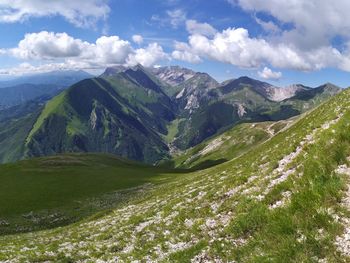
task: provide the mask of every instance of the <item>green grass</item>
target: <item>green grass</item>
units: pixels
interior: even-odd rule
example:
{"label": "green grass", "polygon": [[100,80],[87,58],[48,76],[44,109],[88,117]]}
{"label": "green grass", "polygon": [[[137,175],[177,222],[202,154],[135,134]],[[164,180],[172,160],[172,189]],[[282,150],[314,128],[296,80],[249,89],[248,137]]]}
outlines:
{"label": "green grass", "polygon": [[43,110],[39,116],[37,120],[34,124],[26,139],[26,143],[28,143],[37,130],[41,127],[47,117],[54,112],[60,109],[58,108],[61,106],[62,106],[65,96],[66,92],[64,90],[63,92],[47,103],[46,104]]}
{"label": "green grass", "polygon": [[[334,244],[335,238],[343,233],[343,226],[335,219],[335,215],[349,218],[350,213],[340,205],[348,179],[334,172],[339,164],[350,164],[346,157],[350,155],[350,90],[346,90],[311,112],[302,116],[292,126],[237,158],[211,168],[181,175],[168,177],[164,182],[144,191],[142,195],[130,199],[108,213],[65,227],[33,233],[0,237],[0,260],[33,262],[42,261],[62,262],[77,261],[95,262],[99,259],[109,261],[132,262],[133,260],[157,262],[188,262],[196,256],[211,262],[218,260],[225,262],[318,262],[322,260],[329,262],[350,262],[348,258],[338,252]],[[295,169],[289,176],[269,188],[272,182],[282,177],[282,173],[275,169],[280,166],[279,161],[292,154],[311,133],[315,143],[304,143],[301,152],[287,164],[283,171]],[[291,195],[284,205],[274,209],[269,207],[280,200],[286,191],[290,191]],[[340,116],[337,108],[345,115],[327,130],[320,127]],[[259,197],[265,193],[264,199]]]}
{"label": "green grass", "polygon": [[179,131],[179,124],[185,119],[175,119],[174,121],[170,122],[170,123],[167,127],[168,132],[166,136],[163,137],[165,137],[165,141],[168,143],[172,142],[174,138],[175,138]]}
{"label": "green grass", "polygon": [[[288,121],[283,121],[275,122],[250,123],[240,124],[221,134],[213,136],[196,146],[174,157],[174,167],[199,168],[203,168],[227,161],[237,157],[241,155],[264,142],[272,136],[268,130],[270,127],[271,132],[277,133],[288,124]],[[217,142],[217,147],[210,148],[210,146],[215,144]]]}
{"label": "green grass", "polygon": [[[103,209],[115,206],[123,196],[118,195],[114,198],[112,192],[138,187],[148,183],[157,184],[168,180],[177,175],[175,171],[160,169],[119,159],[110,155],[86,154],[68,154],[65,155],[34,159],[0,166],[0,219],[6,219],[10,225],[5,227],[0,226],[0,233],[12,232],[25,227],[29,230],[55,226],[55,224],[42,225],[45,221],[34,223],[23,216],[30,213],[34,216],[27,216],[33,219],[54,214],[59,214],[57,223],[63,224],[74,221]],[[102,204],[97,205],[98,201]]]}

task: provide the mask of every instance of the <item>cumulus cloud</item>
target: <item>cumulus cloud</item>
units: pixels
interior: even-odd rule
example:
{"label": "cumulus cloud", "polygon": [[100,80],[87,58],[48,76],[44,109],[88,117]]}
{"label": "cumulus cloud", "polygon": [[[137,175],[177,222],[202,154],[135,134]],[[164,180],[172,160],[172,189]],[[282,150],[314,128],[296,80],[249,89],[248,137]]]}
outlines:
{"label": "cumulus cloud", "polygon": [[140,43],[141,45],[143,41],[143,37],[140,35],[133,35],[132,38],[133,42],[135,42],[135,43],[140,45]]}
{"label": "cumulus cloud", "polygon": [[94,25],[99,20],[104,19],[108,16],[110,9],[107,3],[107,0],[62,0],[58,1],[36,0],[2,0],[0,3],[0,22],[9,23],[23,21],[31,17],[41,17],[57,15],[61,16],[71,23],[79,27],[89,27]]}
{"label": "cumulus cloud", "polygon": [[57,33],[42,31],[43,32],[36,33],[26,34],[23,40],[19,41],[18,47],[11,49],[10,51],[15,57],[23,59],[46,59],[64,57],[75,57],[81,54],[83,49],[89,45],[88,43],[84,42],[79,39],[75,39],[65,33]]}
{"label": "cumulus cloud", "polygon": [[191,63],[198,63],[202,61],[200,57],[197,55],[185,50],[186,51],[180,51],[176,50],[172,52],[172,57],[177,60],[185,61]]}
{"label": "cumulus cloud", "polygon": [[172,53],[172,58],[176,59],[177,60],[185,61],[191,63],[198,63],[202,61],[200,57],[192,51],[190,47],[185,43],[179,42],[175,42],[175,49]]}
{"label": "cumulus cloud", "polygon": [[187,31],[191,34],[198,34],[207,36],[211,36],[215,34],[216,33],[216,29],[209,24],[207,23],[200,23],[195,20],[187,20],[186,23],[186,27]]}
{"label": "cumulus cloud", "polygon": [[[145,47],[136,49],[132,47],[131,43],[116,36],[103,36],[99,38],[93,43],[87,42],[80,39],[74,38],[65,33],[58,33],[43,31],[36,33],[26,34],[16,47],[8,49],[2,49],[0,52],[19,59],[26,62],[18,67],[2,70],[2,74],[8,73],[12,74],[20,72],[32,72],[60,69],[92,69],[103,68],[112,65],[130,65],[141,64],[148,67],[153,65],[158,62],[169,58],[168,54],[165,53],[160,45],[156,43],[152,43]],[[42,64],[34,67],[27,63],[29,61],[35,61]]]}
{"label": "cumulus cloud", "polygon": [[58,33],[43,31],[36,33],[26,34],[23,40],[19,42],[18,47],[7,50],[9,54],[20,59],[29,60],[33,59],[36,60],[51,60],[63,58],[65,59],[70,58],[70,59],[89,60],[96,62],[108,64],[116,64],[125,62],[125,61],[129,54],[133,52],[133,50],[129,42],[121,39],[117,36],[103,36],[97,39],[95,43],[91,43],[74,38],[65,33]]}
{"label": "cumulus cloud", "polygon": [[133,66],[137,64],[140,64],[146,67],[149,67],[153,65],[158,61],[167,59],[168,55],[164,52],[161,46],[156,43],[151,43],[153,44],[149,44],[146,48],[141,48],[136,50],[128,56],[126,63],[129,66]]}
{"label": "cumulus cloud", "polygon": [[270,69],[271,68],[265,67],[264,67],[262,71],[258,71],[258,75],[263,78],[266,79],[278,80],[279,79],[282,77],[282,73],[280,72],[275,72]]}
{"label": "cumulus cloud", "polygon": [[346,0],[329,1],[327,0],[299,0],[295,1],[273,0],[268,0],[264,1],[258,0],[227,0],[230,2],[241,7],[248,12],[256,13],[261,12],[269,14],[282,23],[288,23],[292,25],[291,29],[284,30],[281,35],[281,41],[293,43],[299,48],[304,50],[313,49],[329,45],[334,37],[341,36],[346,38],[350,38],[350,21],[348,18],[348,10],[350,10],[350,1]]}
{"label": "cumulus cloud", "polygon": [[189,53],[200,58],[205,58],[235,65],[244,68],[258,68],[265,65],[270,65],[276,68],[285,68],[306,71],[321,69],[327,67],[336,67],[344,69],[350,66],[349,65],[346,54],[330,46],[325,46],[305,51],[287,43],[279,42],[274,42],[261,38],[250,37],[248,31],[243,28],[230,28],[217,33],[212,37],[196,34],[189,36],[188,43],[180,43],[175,46],[176,54],[172,57],[179,59],[188,57]]}
{"label": "cumulus cloud", "polygon": [[133,50],[129,42],[121,39],[117,36],[110,36],[108,37],[104,36],[97,39],[95,44],[90,44],[90,48],[87,51],[86,57],[89,59],[93,59],[99,61],[106,64],[119,64],[124,63],[129,54],[133,52]]}

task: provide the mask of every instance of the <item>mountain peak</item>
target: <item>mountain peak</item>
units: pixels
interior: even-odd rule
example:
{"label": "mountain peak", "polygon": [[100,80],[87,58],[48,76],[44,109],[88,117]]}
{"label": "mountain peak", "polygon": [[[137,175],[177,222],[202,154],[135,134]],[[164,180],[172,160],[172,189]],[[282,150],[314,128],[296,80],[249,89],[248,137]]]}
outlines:
{"label": "mountain peak", "polygon": [[165,66],[167,67],[151,68],[150,71],[162,81],[171,86],[176,86],[186,81],[191,78],[197,73],[193,71],[193,70],[185,68],[183,68],[179,66]]}
{"label": "mountain peak", "polygon": [[136,64],[136,65],[128,67],[129,66],[119,65],[108,67],[105,69],[104,73],[101,74],[101,77],[107,77],[115,75],[119,73],[125,72],[129,70],[136,71],[140,70],[141,71],[146,71],[146,69],[140,64]]}

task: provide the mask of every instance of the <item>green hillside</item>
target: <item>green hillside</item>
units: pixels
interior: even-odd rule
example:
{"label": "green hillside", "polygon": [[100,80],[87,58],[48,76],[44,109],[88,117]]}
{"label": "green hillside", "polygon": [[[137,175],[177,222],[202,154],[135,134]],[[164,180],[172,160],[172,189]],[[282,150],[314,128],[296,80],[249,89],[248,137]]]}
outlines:
{"label": "green hillside", "polygon": [[[184,151],[239,124],[247,123],[286,120],[291,117],[296,116],[313,108],[339,92],[339,88],[329,83],[314,89],[299,85],[294,93],[282,101],[273,100],[273,95],[276,90],[281,93],[291,89],[277,88],[267,83],[244,77],[224,82],[220,84],[206,73],[193,72],[179,67],[171,67],[154,71],[137,65],[133,67],[109,67],[100,77],[83,80],[73,85],[46,103],[45,99],[33,101],[4,111],[0,109],[0,162],[4,163],[28,158],[75,152],[94,152],[109,153],[125,158],[151,164],[170,162],[173,154],[179,151]],[[11,117],[1,121],[3,115]],[[36,105],[27,108],[31,104]]]}
{"label": "green hillside", "polygon": [[341,200],[347,200],[345,194],[348,179],[343,174],[348,173],[350,149],[350,90],[346,90],[298,120],[290,127],[239,157],[211,168],[176,177],[163,184],[157,185],[150,191],[145,191],[144,195],[98,218],[94,218],[66,227],[34,233],[0,237],[0,260],[17,261],[52,261],[56,262],[89,261],[94,262],[98,260],[128,262],[135,260],[147,262],[284,262],[345,262],[350,260],[342,251],[349,225],[350,214],[342,205]]}
{"label": "green hillside", "polygon": [[253,123],[246,123],[238,125],[221,134],[208,139],[192,148],[189,149],[181,153],[174,157],[174,167],[201,168],[214,165],[220,163],[233,159],[257,146],[273,136],[282,129],[291,124],[294,120],[290,120],[286,121]]}
{"label": "green hillside", "polygon": [[153,116],[152,112],[143,111],[143,115],[138,114],[139,109],[130,104],[125,98],[119,95],[111,84],[102,78],[95,78],[82,81],[76,84],[52,100],[48,102],[29,134],[26,141],[26,157],[51,155],[56,153],[73,152],[99,152],[112,153],[127,158],[152,163],[167,156],[167,146],[161,139],[157,131],[152,128],[154,123],[148,119],[158,120],[160,128],[164,125],[158,116]]}
{"label": "green hillside", "polygon": [[25,144],[26,138],[28,134],[31,130],[39,115],[43,107],[42,105],[42,101],[40,100],[28,102],[21,105],[12,107],[8,109],[0,111],[0,163],[11,162],[15,160],[23,159],[23,154],[25,150]]}
{"label": "green hillside", "polygon": [[301,114],[315,107],[340,91],[338,87],[328,84],[315,88],[306,88],[300,91],[294,96],[281,101],[272,101],[266,94],[266,88],[269,84],[245,77],[229,81],[222,84],[215,89],[210,89],[200,97],[198,101],[194,100],[199,106],[189,111],[182,112],[181,117],[187,120],[180,125],[178,135],[174,139],[174,145],[180,149],[185,150],[198,144],[208,138],[242,122],[251,122],[274,121],[284,120]]}
{"label": "green hillside", "polygon": [[73,222],[92,214],[118,205],[133,196],[134,198],[153,185],[166,182],[176,175],[176,171],[156,168],[116,158],[110,155],[84,154],[72,154],[33,159],[0,166],[0,222],[0,234],[28,231],[57,226]]}

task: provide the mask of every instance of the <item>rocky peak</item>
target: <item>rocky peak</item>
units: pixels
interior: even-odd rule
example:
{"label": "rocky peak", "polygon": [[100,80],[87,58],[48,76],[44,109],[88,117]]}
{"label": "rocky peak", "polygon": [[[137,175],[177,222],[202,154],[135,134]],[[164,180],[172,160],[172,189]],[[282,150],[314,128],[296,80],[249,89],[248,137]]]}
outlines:
{"label": "rocky peak", "polygon": [[190,69],[184,68],[177,66],[169,66],[165,67],[154,68],[150,69],[150,71],[161,80],[171,86],[176,86],[183,83],[193,77],[196,73]]}

